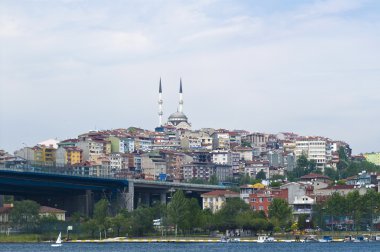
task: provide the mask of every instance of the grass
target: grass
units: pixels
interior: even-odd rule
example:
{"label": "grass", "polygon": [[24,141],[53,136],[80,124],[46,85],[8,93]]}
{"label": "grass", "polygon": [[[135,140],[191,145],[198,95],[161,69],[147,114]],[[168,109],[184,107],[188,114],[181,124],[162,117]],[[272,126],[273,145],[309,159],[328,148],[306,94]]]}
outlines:
{"label": "grass", "polygon": [[40,242],[41,240],[41,236],[37,234],[13,234],[9,235],[1,234],[0,237],[0,242]]}

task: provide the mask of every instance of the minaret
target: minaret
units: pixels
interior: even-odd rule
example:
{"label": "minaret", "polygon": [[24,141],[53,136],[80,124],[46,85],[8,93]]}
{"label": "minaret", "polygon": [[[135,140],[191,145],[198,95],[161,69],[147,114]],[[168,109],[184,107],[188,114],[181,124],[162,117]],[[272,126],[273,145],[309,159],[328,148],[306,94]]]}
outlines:
{"label": "minaret", "polygon": [[159,117],[159,127],[163,126],[162,125],[162,119],[163,111],[162,104],[163,106],[162,94],[162,90],[161,79],[160,77],[159,86],[159,100],[158,98],[159,109],[158,113]]}
{"label": "minaret", "polygon": [[180,77],[180,82],[179,97],[179,112],[182,113],[183,113],[183,99],[182,84],[182,80]]}

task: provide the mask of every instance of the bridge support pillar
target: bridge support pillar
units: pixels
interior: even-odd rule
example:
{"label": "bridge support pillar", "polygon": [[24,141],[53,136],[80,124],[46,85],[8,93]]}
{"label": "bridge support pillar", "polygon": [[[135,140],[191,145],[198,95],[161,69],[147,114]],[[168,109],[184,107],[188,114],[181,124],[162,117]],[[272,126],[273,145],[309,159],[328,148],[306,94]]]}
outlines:
{"label": "bridge support pillar", "polygon": [[92,214],[93,208],[93,194],[91,190],[86,190],[85,199],[85,214],[86,216],[90,216]]}
{"label": "bridge support pillar", "polygon": [[166,192],[161,192],[160,195],[160,200],[161,204],[165,204],[165,206],[167,202],[166,201],[167,197],[166,199],[167,195]]}
{"label": "bridge support pillar", "polygon": [[130,181],[128,183],[128,191],[126,199],[127,210],[130,212],[134,210],[134,182]]}
{"label": "bridge support pillar", "polygon": [[149,208],[150,204],[150,194],[151,193],[148,192],[144,193],[144,204],[148,206]]}

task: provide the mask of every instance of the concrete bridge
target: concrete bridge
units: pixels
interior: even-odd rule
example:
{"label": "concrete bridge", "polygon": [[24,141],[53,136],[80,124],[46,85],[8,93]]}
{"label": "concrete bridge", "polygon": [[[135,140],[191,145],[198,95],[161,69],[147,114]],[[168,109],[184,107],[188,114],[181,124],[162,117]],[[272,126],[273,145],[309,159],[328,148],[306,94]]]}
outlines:
{"label": "concrete bridge", "polygon": [[70,214],[75,212],[79,212],[87,216],[92,214],[94,203],[105,196],[111,203],[111,208],[114,212],[121,208],[125,208],[131,211],[139,205],[143,204],[148,205],[158,202],[166,203],[170,199],[172,194],[177,190],[183,190],[188,197],[195,197],[200,198],[200,194],[218,189],[225,189],[224,186],[194,184],[143,180],[108,177],[86,176],[74,174],[67,170],[55,168],[38,167],[22,166],[24,167],[10,168],[0,167],[0,195],[13,195],[18,199],[29,199],[34,200],[43,205],[54,207],[66,210]]}

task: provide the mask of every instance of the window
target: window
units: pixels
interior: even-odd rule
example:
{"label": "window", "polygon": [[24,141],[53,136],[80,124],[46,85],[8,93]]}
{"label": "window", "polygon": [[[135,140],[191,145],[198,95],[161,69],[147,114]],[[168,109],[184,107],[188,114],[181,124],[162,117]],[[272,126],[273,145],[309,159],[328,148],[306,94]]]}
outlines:
{"label": "window", "polygon": [[263,198],[261,196],[259,199],[259,202],[263,202]]}
{"label": "window", "polygon": [[264,207],[263,206],[259,206],[259,210],[264,210]]}

